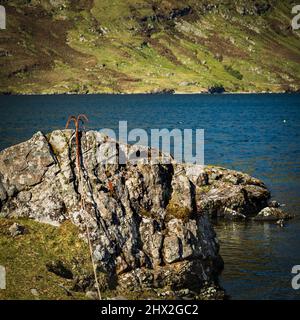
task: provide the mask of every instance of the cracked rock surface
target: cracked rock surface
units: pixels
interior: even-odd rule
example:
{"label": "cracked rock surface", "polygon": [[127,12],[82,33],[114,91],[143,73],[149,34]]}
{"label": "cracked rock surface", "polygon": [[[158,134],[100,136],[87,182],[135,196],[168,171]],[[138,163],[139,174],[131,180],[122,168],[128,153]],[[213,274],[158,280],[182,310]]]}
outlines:
{"label": "cracked rock surface", "polygon": [[[0,215],[4,217],[26,217],[55,225],[59,225],[68,218],[81,229],[84,238],[87,225],[90,231],[94,256],[99,271],[108,275],[108,286],[122,290],[140,290],[152,288],[170,288],[175,291],[186,288],[199,291],[205,283],[216,284],[223,265],[219,252],[218,240],[208,217],[224,217],[242,219],[255,216],[268,206],[270,194],[266,187],[261,181],[243,173],[211,166],[182,165],[172,160],[169,165],[158,161],[154,164],[144,163],[150,151],[145,147],[129,146],[117,143],[117,149],[113,148],[115,142],[106,136],[95,131],[89,131],[82,134],[81,141],[83,175],[80,184],[76,164],[75,134],[73,130],[58,130],[45,135],[39,132],[26,142],[11,147],[0,152]],[[137,150],[140,157],[128,164],[124,165],[103,162],[103,157],[107,158],[127,152],[131,158],[137,157]],[[80,201],[84,197],[85,210],[81,210]],[[284,219],[284,213],[279,216]]]}

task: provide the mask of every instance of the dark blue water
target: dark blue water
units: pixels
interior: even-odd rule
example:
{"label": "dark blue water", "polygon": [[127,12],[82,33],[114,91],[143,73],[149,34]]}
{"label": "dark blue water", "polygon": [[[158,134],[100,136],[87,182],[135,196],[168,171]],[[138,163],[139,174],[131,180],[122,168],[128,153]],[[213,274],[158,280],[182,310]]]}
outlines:
{"label": "dark blue water", "polygon": [[124,95],[114,96],[109,95],[75,96],[0,96],[1,124],[0,132],[0,149],[30,138],[33,133],[39,130],[46,132],[64,127],[68,115],[83,113],[87,114],[90,120],[89,128],[93,129],[108,128],[117,129],[119,120],[127,120],[129,128],[143,128],[148,130],[158,128],[198,128],[205,129],[205,162],[244,171],[265,181],[278,201],[286,204],[287,209],[297,217],[288,223],[285,228],[280,228],[273,224],[235,223],[219,223],[216,228],[221,244],[221,252],[226,264],[222,279],[222,284],[233,299],[300,299],[300,291],[293,290],[291,286],[291,270],[294,265],[300,265],[300,95],[289,95],[142,95],[128,96]]}

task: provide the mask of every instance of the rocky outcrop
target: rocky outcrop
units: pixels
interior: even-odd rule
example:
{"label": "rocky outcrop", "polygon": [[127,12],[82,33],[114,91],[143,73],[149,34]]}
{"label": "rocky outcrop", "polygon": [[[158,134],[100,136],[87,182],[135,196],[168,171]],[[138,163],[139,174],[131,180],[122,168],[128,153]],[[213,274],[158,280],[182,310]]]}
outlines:
{"label": "rocky outcrop", "polygon": [[[0,181],[1,217],[28,217],[39,221],[58,225],[68,219],[78,226],[84,237],[87,226],[90,231],[94,256],[99,272],[105,275],[102,286],[117,289],[123,292],[130,290],[136,291],[156,288],[176,290],[188,289],[198,292],[206,284],[217,284],[218,275],[222,269],[223,263],[219,253],[218,241],[208,217],[246,218],[254,216],[267,206],[270,194],[266,187],[261,181],[243,173],[212,166],[205,167],[179,164],[170,158],[170,164],[163,164],[160,160],[153,164],[146,164],[149,151],[146,147],[129,146],[117,143],[114,150],[115,142],[106,136],[94,131],[85,132],[81,138],[83,173],[80,184],[75,160],[76,156],[74,130],[59,130],[46,135],[40,132],[36,133],[30,140],[2,151],[0,155]],[[126,165],[114,163],[110,164],[102,160],[120,156],[127,152],[132,161]],[[83,210],[81,204],[83,198],[85,205]]]}
{"label": "rocky outcrop", "polygon": [[213,218],[223,218],[232,220],[249,219],[260,221],[272,221],[280,219],[286,220],[293,217],[279,208],[280,204],[274,200],[270,201],[271,195],[265,184],[262,181],[244,173],[219,167],[210,166],[206,166],[195,182],[196,190],[196,197],[197,211],[208,215]]}
{"label": "rocky outcrop", "polygon": [[247,218],[257,214],[262,208],[267,207],[270,196],[270,193],[263,182],[244,173],[217,167],[206,167],[202,176],[201,183],[196,183],[196,202],[198,207],[198,211],[205,213],[215,218],[220,217],[233,219]]}

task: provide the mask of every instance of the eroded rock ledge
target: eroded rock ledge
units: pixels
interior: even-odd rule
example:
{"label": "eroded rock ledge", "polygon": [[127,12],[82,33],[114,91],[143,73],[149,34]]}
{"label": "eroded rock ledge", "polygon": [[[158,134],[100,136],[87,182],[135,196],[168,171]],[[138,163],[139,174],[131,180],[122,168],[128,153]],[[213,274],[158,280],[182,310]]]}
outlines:
{"label": "eroded rock ledge", "polygon": [[[2,151],[0,155],[0,181],[1,217],[28,217],[39,221],[58,225],[68,218],[81,229],[84,236],[86,222],[91,233],[94,255],[100,273],[104,274],[102,286],[125,291],[131,290],[135,291],[156,288],[178,290],[187,288],[199,293],[204,284],[218,285],[218,276],[223,266],[217,238],[208,217],[223,217],[243,219],[256,216],[261,217],[272,217],[277,219],[290,217],[278,208],[266,209],[271,195],[263,182],[243,173],[212,166],[203,167],[179,164],[172,160],[170,164],[158,163],[154,165],[146,164],[141,160],[125,165],[101,163],[100,156],[111,140],[102,134],[90,130],[81,137],[84,179],[82,191],[79,186],[75,161],[76,153],[74,130],[58,130],[46,135],[40,132],[36,133],[30,140]],[[136,154],[137,147],[118,144],[118,153],[128,147],[129,153]],[[82,195],[85,199],[86,211],[81,210],[80,201]],[[148,155],[148,148],[140,147],[141,151]]]}

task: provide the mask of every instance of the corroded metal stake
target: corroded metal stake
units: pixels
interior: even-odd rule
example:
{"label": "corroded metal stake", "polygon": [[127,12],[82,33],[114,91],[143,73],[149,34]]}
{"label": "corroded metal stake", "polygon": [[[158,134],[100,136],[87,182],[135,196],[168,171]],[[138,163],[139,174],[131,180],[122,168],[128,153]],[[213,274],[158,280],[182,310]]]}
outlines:
{"label": "corroded metal stake", "polygon": [[79,127],[80,123],[88,122],[88,119],[86,115],[82,114],[81,114],[77,116],[77,118],[74,116],[70,116],[66,124],[66,129],[68,128],[71,121],[74,121],[75,126],[76,140],[76,160],[77,164],[78,172],[81,172],[81,163],[80,159],[81,147],[79,136]]}
{"label": "corroded metal stake", "polygon": [[[68,128],[71,121],[73,121],[75,125],[76,145],[76,161],[78,173],[78,179],[80,187],[81,193],[81,210],[85,212],[85,204],[84,197],[83,193],[84,193],[82,181],[82,175],[81,152],[81,145],[79,136],[80,124],[81,123],[88,122],[88,119],[86,115],[82,114],[81,114],[76,117],[77,116],[69,116],[68,120],[66,124],[66,129]],[[99,300],[101,300],[101,294],[98,280],[95,262],[93,257],[93,253],[90,234],[87,222],[85,222],[86,226],[86,230],[88,241],[90,253],[91,262],[92,262],[93,269]]]}

